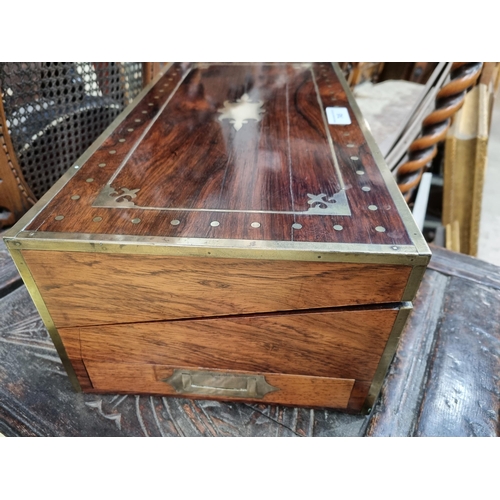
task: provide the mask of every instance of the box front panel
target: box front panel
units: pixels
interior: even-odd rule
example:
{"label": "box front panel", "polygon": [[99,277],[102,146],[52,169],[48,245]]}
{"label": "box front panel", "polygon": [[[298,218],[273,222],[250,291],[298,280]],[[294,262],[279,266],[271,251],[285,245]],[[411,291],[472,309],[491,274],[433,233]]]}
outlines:
{"label": "box front panel", "polygon": [[[355,383],[356,392],[354,404],[359,406],[367,391],[376,371],[398,313],[399,308],[370,308],[372,309],[282,314],[256,315],[241,317],[217,318],[71,328],[61,328],[59,332],[71,358],[85,366],[94,391],[121,392],[138,392],[195,397],[209,396],[224,399],[242,398],[248,400],[256,399],[251,393],[245,393],[248,380],[236,380],[237,387],[232,386],[234,377],[261,376],[269,383],[269,377],[280,383],[264,401],[277,403],[345,408]],[[207,371],[230,373],[229,387],[224,387],[223,377],[220,390],[196,390],[196,387],[218,387],[216,382],[195,382]],[[183,377],[195,377],[193,383],[184,381],[180,386],[168,380],[164,370],[184,370]],[[307,394],[306,389],[319,388],[321,395]],[[344,404],[337,398],[343,398],[349,392]],[[227,393],[231,389],[241,391]]]}
{"label": "box front panel", "polygon": [[184,318],[193,318],[279,311],[300,310],[401,301],[411,268],[407,266],[318,262],[276,261],[214,258],[184,258],[161,256],[105,254],[99,253],[35,251],[23,251],[23,256],[57,327],[129,323]]}

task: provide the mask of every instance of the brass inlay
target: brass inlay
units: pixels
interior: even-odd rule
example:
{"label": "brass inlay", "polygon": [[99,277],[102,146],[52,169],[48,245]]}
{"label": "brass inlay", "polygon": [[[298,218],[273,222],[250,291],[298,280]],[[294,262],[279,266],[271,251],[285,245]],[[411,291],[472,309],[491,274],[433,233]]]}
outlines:
{"label": "brass inlay", "polygon": [[228,373],[192,370],[176,369],[171,376],[163,381],[171,385],[177,393],[184,394],[213,395],[227,397],[236,397],[258,399],[262,399],[265,395],[280,390],[266,382],[264,375],[239,375]]}
{"label": "brass inlay", "polygon": [[130,189],[122,187],[115,190],[112,186],[106,185],[99,194],[93,206],[97,206],[102,205],[106,207],[134,207],[136,204],[131,200],[137,197],[136,193],[140,191],[140,189]]}
{"label": "brass inlay", "polygon": [[20,250],[18,249],[9,248],[10,253],[28,291],[51,338],[71,382],[76,391],[81,392],[81,387],[72,365],[67,354],[65,347],[52,319],[44,301],[40,293]]}
{"label": "brass inlay", "polygon": [[413,307],[410,302],[404,302],[401,307],[398,313],[385,348],[381,357],[362,410],[364,413],[368,413],[372,408],[379,393],[387,372],[389,366],[394,356],[399,340],[401,334],[406,323],[408,317]]}
{"label": "brass inlay", "polygon": [[[24,230],[49,204],[61,189],[78,173],[79,165],[84,165],[134,110],[141,101],[171,67],[171,62],[136,98],[133,102],[101,135],[38,202],[11,228],[6,231],[3,236],[8,247],[12,249],[22,247],[28,249],[85,252],[90,251],[115,254],[125,254],[207,256],[211,258],[232,258],[312,261],[321,252],[324,261],[335,262],[394,264],[417,266],[411,274],[403,300],[414,296],[430,257],[430,251],[416,224],[410,211],[370,132],[365,124],[358,106],[337,64],[332,65],[344,90],[354,115],[362,131],[381,174],[413,243],[409,245],[400,245],[397,253],[390,245],[345,243],[321,243],[245,240],[229,240],[198,238],[174,238],[155,236],[114,235],[85,233],[37,232],[36,240],[29,240],[29,232]],[[369,191],[370,187],[363,187],[363,191]]]}
{"label": "brass inlay", "polygon": [[221,114],[218,119],[221,121],[228,119],[236,131],[240,130],[244,124],[247,124],[249,120],[254,120],[257,122],[261,121],[262,117],[261,115],[266,111],[262,109],[263,101],[252,101],[249,95],[245,93],[238,99],[234,102],[224,101],[224,107],[217,110]]}
{"label": "brass inlay", "polygon": [[[117,204],[110,196],[111,185],[153,125],[163,113],[171,98],[178,89],[190,70],[182,78],[177,84],[173,92],[147,126],[140,138],[136,141],[111,177],[107,184],[101,191],[93,203],[93,207],[107,208],[128,207],[133,206],[144,210],[206,212],[279,214],[290,215],[328,215],[351,216],[349,205],[344,183],[323,106],[319,90],[311,64],[307,63],[296,67],[308,69],[315,87],[316,95],[323,119],[327,139],[331,153],[335,171],[340,187],[340,191],[334,194],[326,200],[319,199],[313,204],[309,201],[311,208],[305,211],[241,210],[218,208],[211,209],[207,208],[202,209],[178,207],[154,207],[135,204],[129,205],[121,203]],[[224,108],[218,109],[220,122],[227,118],[237,131],[250,120],[260,121],[262,112],[262,101],[252,101],[248,94],[244,94],[234,102],[224,101]],[[327,197],[322,195],[307,194],[311,198],[319,196]]]}
{"label": "brass inlay", "polygon": [[347,202],[347,198],[344,189],[330,197],[323,193],[318,195],[306,194],[309,198],[307,203],[311,205],[311,208],[306,212],[307,214],[330,215],[350,215],[350,211]]}

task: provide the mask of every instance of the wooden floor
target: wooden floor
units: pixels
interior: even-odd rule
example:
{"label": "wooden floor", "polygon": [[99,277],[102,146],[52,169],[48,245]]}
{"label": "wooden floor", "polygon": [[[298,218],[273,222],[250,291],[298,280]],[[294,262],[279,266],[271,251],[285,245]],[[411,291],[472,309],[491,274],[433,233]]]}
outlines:
{"label": "wooden floor", "polygon": [[0,432],[8,436],[363,436],[496,436],[500,434],[500,268],[472,258],[436,248],[416,301],[415,308],[401,337],[399,347],[384,383],[379,400],[369,415],[354,415],[328,410],[303,409],[253,404],[225,403],[145,396],[85,395],[74,392],[43,324],[2,243],[0,243]]}

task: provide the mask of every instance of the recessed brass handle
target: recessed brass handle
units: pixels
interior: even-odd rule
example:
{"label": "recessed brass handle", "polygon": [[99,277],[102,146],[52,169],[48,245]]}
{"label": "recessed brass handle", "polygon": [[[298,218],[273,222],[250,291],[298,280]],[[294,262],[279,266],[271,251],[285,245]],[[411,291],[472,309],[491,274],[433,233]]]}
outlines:
{"label": "recessed brass handle", "polygon": [[176,369],[171,376],[163,381],[170,384],[178,393],[183,394],[216,395],[226,397],[235,397],[260,399],[269,393],[280,390],[267,383],[263,375],[245,375],[205,371]]}

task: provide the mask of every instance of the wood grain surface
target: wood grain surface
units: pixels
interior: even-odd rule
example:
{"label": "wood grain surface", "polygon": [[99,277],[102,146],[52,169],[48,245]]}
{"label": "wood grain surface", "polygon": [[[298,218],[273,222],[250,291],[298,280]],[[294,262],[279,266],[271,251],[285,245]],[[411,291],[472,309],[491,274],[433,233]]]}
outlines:
{"label": "wood grain surface", "polygon": [[[399,245],[412,244],[347,99],[331,64],[318,63],[313,65],[279,64],[196,65],[175,63],[126,118],[84,164],[80,165],[77,173],[28,227],[28,231],[260,240],[328,242]],[[344,186],[352,215],[299,215],[311,207],[309,195],[325,195],[324,201],[340,192]],[[254,103],[261,103],[261,120],[249,119],[238,131],[229,119],[220,119],[227,103],[234,103],[245,95]],[[352,122],[348,125],[328,125],[323,114],[326,107],[347,107]],[[95,206],[98,195],[107,184],[116,192],[106,203]],[[334,166],[338,160],[340,177]],[[126,190],[137,190],[130,196]]]}
{"label": "wood grain surface", "polygon": [[363,416],[346,414],[333,410],[305,408],[295,408],[259,403],[221,403],[216,401],[134,395],[75,393],[55,349],[25,287],[21,286],[0,300],[0,383],[0,432],[7,436],[241,436],[269,436],[284,437],[357,435],[364,420]]}
{"label": "wood grain surface", "polygon": [[397,308],[387,309],[258,316],[129,324],[67,329],[60,329],[60,334],[71,356],[77,357],[79,352],[85,363],[89,360],[113,363],[138,363],[176,365],[185,367],[254,372],[279,373],[370,380],[374,374],[398,312]]}
{"label": "wood grain surface", "polygon": [[26,250],[23,255],[57,327],[128,323],[181,318],[192,318],[277,311],[311,309],[371,303],[400,302],[411,268],[406,266],[385,266],[369,264],[358,264],[206,258],[185,258],[161,256],[104,254],[89,254],[81,252],[59,252]]}
{"label": "wood grain surface", "polygon": [[[354,380],[318,377],[262,373],[251,372],[252,375],[261,375],[265,377],[266,382],[279,390],[268,393],[262,399],[243,398],[246,402],[267,403],[300,406],[334,408],[347,408]],[[131,363],[109,363],[93,361],[86,361],[85,363],[95,390],[103,392],[114,392],[156,394],[164,396],[179,396],[175,389],[163,380],[172,375],[174,369],[184,368],[161,365],[154,365]],[[187,399],[228,400],[238,401],[238,397],[195,395],[197,394],[181,394]],[[238,376],[243,373],[237,372]]]}
{"label": "wood grain surface", "polygon": [[[466,256],[434,248],[431,268],[427,271],[382,391],[382,396],[369,417],[327,409],[293,408],[277,405],[238,403],[133,395],[75,393],[47,333],[24,285],[0,298],[0,430],[6,436],[320,436],[399,435],[500,435],[498,383],[498,345],[500,338],[496,308],[499,298],[500,268]],[[362,386],[356,381],[349,405]]]}

